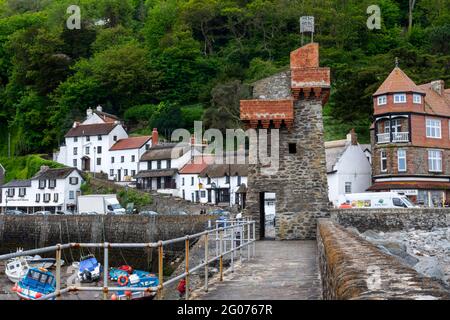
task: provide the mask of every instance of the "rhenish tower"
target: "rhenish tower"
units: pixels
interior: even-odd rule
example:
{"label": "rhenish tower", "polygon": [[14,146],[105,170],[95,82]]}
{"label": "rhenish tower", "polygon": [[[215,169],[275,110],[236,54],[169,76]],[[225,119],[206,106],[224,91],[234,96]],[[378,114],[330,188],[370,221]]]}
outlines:
{"label": "rhenish tower", "polygon": [[262,165],[249,165],[247,203],[245,214],[257,220],[257,230],[259,238],[265,238],[265,194],[275,194],[276,199],[275,238],[279,240],[314,239],[315,235],[317,218],[327,216],[329,208],[325,153],[323,132],[322,109],[330,94],[330,68],[319,68],[319,44],[311,43],[292,52],[290,59],[290,70],[256,82],[253,87],[253,100],[242,100],[240,108],[240,118],[248,128],[273,130],[279,128],[279,168],[277,172],[267,174]]}

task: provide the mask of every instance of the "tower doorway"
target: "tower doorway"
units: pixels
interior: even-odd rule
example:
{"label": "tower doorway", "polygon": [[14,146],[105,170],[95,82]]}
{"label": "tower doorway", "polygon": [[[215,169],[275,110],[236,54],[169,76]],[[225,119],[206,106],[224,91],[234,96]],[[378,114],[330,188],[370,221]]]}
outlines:
{"label": "tower doorway", "polygon": [[259,201],[260,207],[260,239],[272,240],[276,239],[276,193],[261,192]]}

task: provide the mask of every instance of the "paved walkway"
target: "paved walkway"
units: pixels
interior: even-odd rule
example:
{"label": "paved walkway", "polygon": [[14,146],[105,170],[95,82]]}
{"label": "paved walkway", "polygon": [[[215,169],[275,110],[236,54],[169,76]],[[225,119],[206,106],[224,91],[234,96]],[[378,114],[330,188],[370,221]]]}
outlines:
{"label": "paved walkway", "polygon": [[211,283],[208,294],[198,290],[192,297],[193,299],[206,300],[289,300],[298,300],[321,299],[321,286],[316,258],[316,241],[258,241],[256,245],[256,257],[249,262],[245,261],[235,269],[235,273],[229,273],[224,277],[224,281]]}

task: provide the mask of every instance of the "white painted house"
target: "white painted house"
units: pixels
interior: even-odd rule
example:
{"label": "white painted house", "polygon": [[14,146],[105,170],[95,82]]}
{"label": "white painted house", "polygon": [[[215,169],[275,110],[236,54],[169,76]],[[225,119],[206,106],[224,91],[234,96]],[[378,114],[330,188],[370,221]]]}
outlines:
{"label": "white painted house", "polygon": [[65,136],[65,143],[54,156],[54,160],[59,163],[69,166],[77,168],[82,171],[105,174],[109,180],[113,180],[119,183],[127,184],[132,182],[135,176],[139,171],[139,160],[148,149],[153,145],[158,144],[158,134],[157,129],[153,130],[152,136],[129,137],[120,119],[113,115],[103,112],[102,107],[98,106],[96,110],[88,109],[86,113],[86,119],[83,123],[74,122],[73,126]]}
{"label": "white painted house", "polygon": [[367,145],[361,145],[357,142],[356,135],[353,131],[348,135],[346,140],[331,141],[325,143],[328,186],[328,193],[330,201],[336,206],[340,195],[352,193],[360,193],[365,192],[371,185],[371,174],[370,151]]}
{"label": "white painted house", "polygon": [[77,198],[80,194],[80,189],[83,179],[79,171],[75,168],[67,168],[53,169],[43,166],[39,172],[31,179],[27,180],[16,180],[0,186],[0,207],[3,213],[6,209],[18,209],[28,213],[45,210],[45,211],[68,210],[73,212],[77,210]]}

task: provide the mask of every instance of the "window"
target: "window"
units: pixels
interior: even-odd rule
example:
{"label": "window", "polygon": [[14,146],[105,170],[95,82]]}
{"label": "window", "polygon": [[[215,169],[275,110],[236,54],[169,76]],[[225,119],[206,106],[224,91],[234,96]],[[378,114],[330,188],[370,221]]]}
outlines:
{"label": "window", "polygon": [[78,154],[78,149],[79,148],[75,147],[73,149],[73,154],[76,155]]}
{"label": "window", "polygon": [[195,185],[194,184],[194,177],[191,177],[191,186]]}
{"label": "window", "polygon": [[125,157],[123,156],[121,156],[121,162],[124,163],[125,159]]}
{"label": "window", "polygon": [[124,176],[128,176],[128,169],[124,169]]}
{"label": "window", "polygon": [[401,207],[405,208],[407,207],[400,198],[395,198],[391,199],[393,200],[393,205],[396,207]]}
{"label": "window", "polygon": [[386,172],[387,170],[387,155],[386,151],[381,151],[380,154],[380,168],[381,172]]}
{"label": "window", "polygon": [[8,188],[8,194],[7,192],[9,198],[14,197],[15,191],[15,189],[14,188],[10,188],[9,190]]}
{"label": "window", "polygon": [[54,193],[54,202],[58,202],[59,196],[59,194],[58,193]]}
{"label": "window", "polygon": [[114,176],[114,169],[110,169],[110,176]]}
{"label": "window", "polygon": [[378,99],[378,106],[385,105],[387,104],[387,96],[385,95],[381,96],[379,96]]}
{"label": "window", "polygon": [[148,161],[148,170],[152,170],[152,161]]}
{"label": "window", "polygon": [[55,179],[51,179],[50,181],[49,179],[49,187],[50,189],[54,189],[56,186],[56,181]]}
{"label": "window", "polygon": [[131,162],[135,162],[135,155],[132,155],[131,158]]}
{"label": "window", "polygon": [[228,184],[230,183],[230,177],[231,176],[227,175],[225,177],[225,183]]}
{"label": "window", "polygon": [[185,184],[185,178],[182,178],[182,186],[186,185]]}
{"label": "window", "polygon": [[406,172],[407,170],[406,152],[406,150],[399,150],[397,151],[398,159],[398,171],[401,172]]}
{"label": "window", "polygon": [[401,120],[397,119],[391,121],[392,133],[397,133],[401,132],[401,128],[402,124]]}
{"label": "window", "polygon": [[211,178],[209,177],[207,177],[207,184],[210,185],[211,183]]}
{"label": "window", "polygon": [[69,191],[69,198],[70,200],[74,200],[75,198],[75,192],[73,191]]}
{"label": "window", "polygon": [[77,167],[77,159],[73,159],[73,167]]}
{"label": "window", "polygon": [[51,196],[51,194],[50,193],[46,193],[45,192],[43,201],[47,203],[50,202]]}
{"label": "window", "polygon": [[40,195],[38,192],[36,195],[36,202],[39,203],[40,201]]}
{"label": "window", "polygon": [[352,192],[352,183],[350,182],[345,182],[345,194],[351,194]]}
{"label": "window", "polygon": [[100,154],[102,153],[102,148],[103,147],[99,146],[97,148],[97,153]]}
{"label": "window", "polygon": [[86,152],[86,155],[89,155],[90,153],[90,147],[86,147],[85,151],[86,150],[85,154]]}
{"label": "window", "polygon": [[237,179],[237,186],[240,186],[242,184],[241,180],[241,176],[238,176]]}
{"label": "window", "polygon": [[297,147],[296,149],[297,145],[294,143],[290,143],[289,146],[289,154],[296,154],[297,152]]}
{"label": "window", "polygon": [[101,158],[97,158],[97,165],[101,165]]}
{"label": "window", "polygon": [[401,103],[406,103],[406,94],[402,93],[403,94],[395,94],[394,97],[394,103],[398,104]]}
{"label": "window", "polygon": [[183,188],[182,193],[182,198],[185,199],[185,191]]}
{"label": "window", "polygon": [[24,197],[26,194],[26,188],[19,188],[19,197]]}
{"label": "window", "polygon": [[78,183],[78,177],[72,177],[69,179],[69,183],[72,185],[77,185]]}
{"label": "window", "polygon": [[426,119],[426,134],[427,138],[441,138],[441,122],[440,120],[432,119]]}
{"label": "window", "polygon": [[419,94],[413,94],[413,103],[416,104],[421,104],[422,102],[422,96]]}
{"label": "window", "polygon": [[442,172],[442,152],[439,150],[429,150],[428,153],[428,161],[429,171],[434,172]]}
{"label": "window", "polygon": [[149,143],[148,145],[147,143],[145,146],[146,151],[148,151],[150,147]]}
{"label": "window", "polygon": [[115,158],[113,157],[111,157],[111,163],[115,163]]}
{"label": "window", "polygon": [[158,160],[157,163],[157,169],[161,169],[161,160]]}
{"label": "window", "polygon": [[117,141],[117,136],[113,136],[113,141]]}
{"label": "window", "polygon": [[167,160],[167,167],[168,169],[172,168],[171,164],[171,160],[169,160],[171,159]]}
{"label": "window", "polygon": [[131,175],[133,178],[136,174],[136,171],[135,170],[131,170]]}
{"label": "window", "polygon": [[74,142],[78,142],[78,137],[74,137]]}
{"label": "window", "polygon": [[90,136],[86,136],[86,141],[89,142],[90,140]]}
{"label": "window", "polygon": [[102,135],[98,135],[98,141],[102,141]]}
{"label": "window", "polygon": [[46,180],[39,180],[39,189],[44,189],[46,186]]}
{"label": "window", "polygon": [[201,198],[205,198],[206,196],[206,191],[200,191],[200,196]]}

